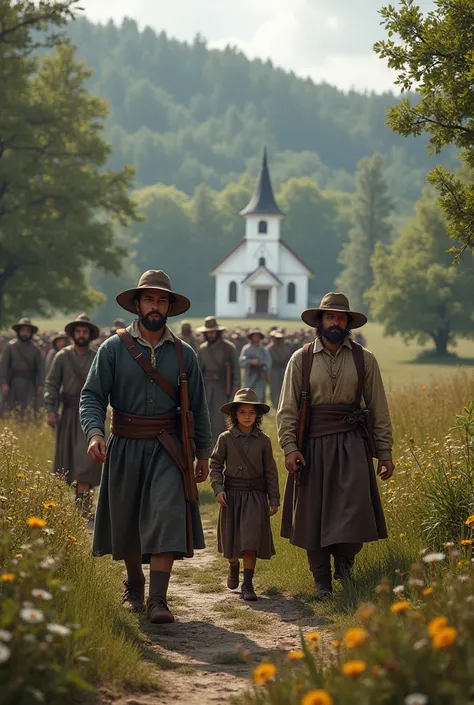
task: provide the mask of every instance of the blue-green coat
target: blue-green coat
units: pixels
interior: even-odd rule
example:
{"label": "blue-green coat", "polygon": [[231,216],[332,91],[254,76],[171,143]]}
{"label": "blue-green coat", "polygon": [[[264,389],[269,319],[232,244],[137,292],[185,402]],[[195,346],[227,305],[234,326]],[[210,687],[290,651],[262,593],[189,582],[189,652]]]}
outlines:
{"label": "blue-green coat", "polygon": [[[95,523],[93,546],[94,555],[112,554],[114,559],[125,559],[142,555],[143,562],[149,562],[150,555],[171,552],[177,557],[186,556],[186,506],[181,472],[158,440],[127,439],[111,435],[107,442],[107,459],[104,465]],[[159,386],[153,383],[132,357],[119,337],[114,335],[102,344],[93,363],[81,395],[80,410],[81,425],[87,438],[98,431],[105,435],[105,421],[108,403],[116,410],[133,415],[154,416],[171,413],[176,410],[176,404]],[[208,458],[212,449],[209,415],[202,378],[194,351],[187,344],[183,344],[186,371],[189,382],[190,409],[194,412],[196,453],[198,458]],[[174,341],[167,338],[159,347],[155,348],[156,369],[176,388],[179,370]],[[197,503],[192,503],[194,549],[204,548],[204,537]],[[151,348],[141,344],[136,337],[135,343],[146,357],[151,361]],[[132,326],[127,329],[136,335],[136,329]]]}

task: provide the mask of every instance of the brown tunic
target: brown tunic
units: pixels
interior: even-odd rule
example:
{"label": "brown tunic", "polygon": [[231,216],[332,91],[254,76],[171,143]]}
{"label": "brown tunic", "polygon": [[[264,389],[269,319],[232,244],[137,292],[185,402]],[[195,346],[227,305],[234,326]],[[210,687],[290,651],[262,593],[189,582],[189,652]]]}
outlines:
{"label": "brown tunic", "polygon": [[[228,341],[220,339],[213,345],[205,341],[200,347],[198,355],[198,361],[203,375],[207,400],[211,421],[211,430],[213,444],[217,441],[218,435],[225,430],[225,418],[220,410],[222,406],[232,399],[234,394],[240,387],[240,370],[236,347]],[[230,364],[230,394],[226,394],[226,364]]]}
{"label": "brown tunic", "polygon": [[279,343],[275,342],[271,342],[267,347],[267,349],[270,354],[272,361],[270,384],[271,405],[276,409],[278,406],[280,394],[283,383],[286,367],[292,355],[292,351],[291,347],[288,343],[284,342]]}
{"label": "brown tunic", "polygon": [[[311,550],[342,543],[362,543],[387,537],[387,533],[372,460],[360,428],[321,435],[314,423],[306,444],[306,467],[302,470],[300,487],[295,485],[294,476],[290,475],[287,482],[282,519],[282,536],[289,538],[292,544]],[[353,358],[351,341],[347,339],[334,356],[329,353],[318,338],[314,345],[313,364],[310,378],[312,407],[323,413],[326,405],[352,405],[356,393],[358,377]],[[391,459],[392,433],[389,411],[378,365],[373,355],[364,348],[364,360],[366,371],[363,398],[365,405],[371,410],[378,458],[386,460]],[[301,373],[302,351],[297,351],[288,364],[277,414],[277,421],[279,441],[286,455],[297,449],[296,436],[302,377]]]}
{"label": "brown tunic", "polygon": [[[75,481],[96,486],[100,484],[102,466],[90,461],[87,454],[87,442],[81,427],[79,417],[79,405],[80,393],[85,382],[90,368],[96,355],[95,351],[90,349],[83,355],[77,354],[72,346],[67,346],[56,354],[45,384],[45,406],[48,411],[57,413],[61,403],[62,405],[61,415],[56,428],[56,449],[54,463],[54,471],[61,473],[66,473],[66,479],[69,484]],[[80,376],[75,373],[71,358],[72,357]]]}
{"label": "brown tunic", "polygon": [[44,385],[44,364],[40,349],[31,340],[24,342],[17,338],[12,340],[4,347],[0,359],[0,384],[8,384],[10,388],[9,394],[3,402],[4,410],[17,410],[23,416],[28,406],[35,412],[40,401],[37,397],[38,388]]}
{"label": "brown tunic", "polygon": [[[243,434],[238,428],[234,428],[221,434],[211,457],[210,470],[211,485],[215,494],[226,491],[227,508],[220,507],[217,532],[218,542],[218,550],[227,558],[241,557],[245,551],[256,551],[258,558],[269,559],[275,553],[270,524],[269,506],[279,506],[280,500],[278,481],[278,473],[272,451],[270,437],[256,429],[249,435]],[[245,464],[239,452],[235,447],[234,442],[239,445],[244,455],[249,458],[249,464]],[[266,489],[245,489],[251,483],[257,486],[260,482]],[[240,484],[244,489],[230,489],[228,485]]]}

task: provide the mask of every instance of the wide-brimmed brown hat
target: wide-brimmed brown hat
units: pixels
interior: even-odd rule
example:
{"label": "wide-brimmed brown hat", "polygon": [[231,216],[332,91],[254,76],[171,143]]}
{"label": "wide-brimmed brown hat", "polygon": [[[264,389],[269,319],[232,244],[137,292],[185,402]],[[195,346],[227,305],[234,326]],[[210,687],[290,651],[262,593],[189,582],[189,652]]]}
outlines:
{"label": "wide-brimmed brown hat", "polygon": [[275,329],[271,331],[269,335],[273,338],[283,339],[287,337],[287,336],[282,329]]}
{"label": "wide-brimmed brown hat", "polygon": [[190,308],[191,304],[188,298],[172,290],[171,281],[167,274],[162,270],[149,270],[141,275],[140,279],[136,288],[130,289],[123,291],[117,295],[116,300],[119,305],[126,310],[136,315],[135,296],[138,291],[148,289],[153,289],[167,292],[169,295],[170,305],[168,313],[168,317],[178,316],[184,313]]}
{"label": "wide-brimmed brown hat", "polygon": [[249,404],[253,406],[258,407],[257,411],[263,414],[267,414],[270,410],[270,406],[264,403],[259,400],[255,391],[250,388],[242,388],[236,392],[233,401],[226,404],[221,407],[221,411],[225,414],[230,414],[239,404]]}
{"label": "wide-brimmed brown hat", "polygon": [[350,329],[360,328],[367,323],[367,317],[361,313],[352,311],[350,307],[349,301],[345,294],[341,293],[330,292],[324,295],[321,301],[319,308],[305,310],[301,315],[302,320],[308,325],[314,328],[318,325],[318,319],[320,315],[325,312],[342,312],[350,315],[351,319],[349,326]]}
{"label": "wide-brimmed brown hat", "polygon": [[32,336],[38,332],[39,328],[32,323],[30,318],[28,317],[22,317],[16,324],[12,325],[12,329],[17,333],[18,333],[20,327],[25,326],[31,327],[30,328],[32,332]]}
{"label": "wide-brimmed brown hat", "polygon": [[260,335],[262,341],[265,337],[265,334],[258,328],[254,328],[248,332],[247,337],[250,340],[252,336],[257,334]]}
{"label": "wide-brimmed brown hat", "polygon": [[68,323],[65,327],[65,332],[69,338],[73,338],[74,331],[77,326],[85,326],[89,327],[91,334],[91,340],[97,339],[100,335],[100,329],[90,321],[89,317],[84,313],[77,316],[74,320]]}
{"label": "wide-brimmed brown hat", "polygon": [[59,331],[59,332],[53,335],[49,338],[49,341],[53,346],[57,340],[62,339],[66,340],[67,342],[69,339],[69,337],[65,331]]}
{"label": "wide-brimmed brown hat", "polygon": [[219,325],[217,321],[216,317],[210,316],[205,318],[204,325],[196,329],[196,333],[203,333],[215,331],[220,332],[226,330],[225,327]]}

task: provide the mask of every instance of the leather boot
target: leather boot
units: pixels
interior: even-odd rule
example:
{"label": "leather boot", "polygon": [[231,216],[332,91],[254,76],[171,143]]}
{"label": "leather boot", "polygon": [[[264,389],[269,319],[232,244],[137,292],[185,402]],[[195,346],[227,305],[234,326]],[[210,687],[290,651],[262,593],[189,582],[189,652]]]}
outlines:
{"label": "leather boot", "polygon": [[145,586],[145,581],[133,580],[124,580],[123,583],[125,588],[122,600],[123,605],[129,610],[136,613],[140,612],[144,610]]}
{"label": "leather boot", "polygon": [[165,624],[174,623],[175,619],[169,609],[165,598],[157,595],[153,595],[148,598],[147,603],[147,617],[152,624]]}
{"label": "leather boot", "polygon": [[349,582],[353,580],[352,574],[352,570],[355,562],[355,558],[351,558],[342,556],[340,557],[335,557],[334,562],[334,579],[339,580],[345,582]]}
{"label": "leather boot", "polygon": [[234,563],[229,563],[227,579],[227,587],[232,590],[237,589],[239,585],[239,577],[240,565],[238,560]]}
{"label": "leather boot", "polygon": [[315,598],[318,600],[329,598],[332,594],[332,585],[330,568],[324,567],[313,568],[312,572],[315,584]]}

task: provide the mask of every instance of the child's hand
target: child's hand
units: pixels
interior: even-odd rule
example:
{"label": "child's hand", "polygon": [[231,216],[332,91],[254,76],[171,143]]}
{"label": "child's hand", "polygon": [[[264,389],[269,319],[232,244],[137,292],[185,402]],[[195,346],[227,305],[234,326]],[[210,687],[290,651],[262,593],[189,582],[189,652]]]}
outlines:
{"label": "child's hand", "polygon": [[216,499],[218,503],[219,503],[221,507],[227,507],[226,500],[226,493],[224,492],[219,492],[218,494],[217,492]]}
{"label": "child's hand", "polygon": [[278,511],[279,507],[277,506],[270,506],[269,508],[270,516],[271,516],[275,515]]}

